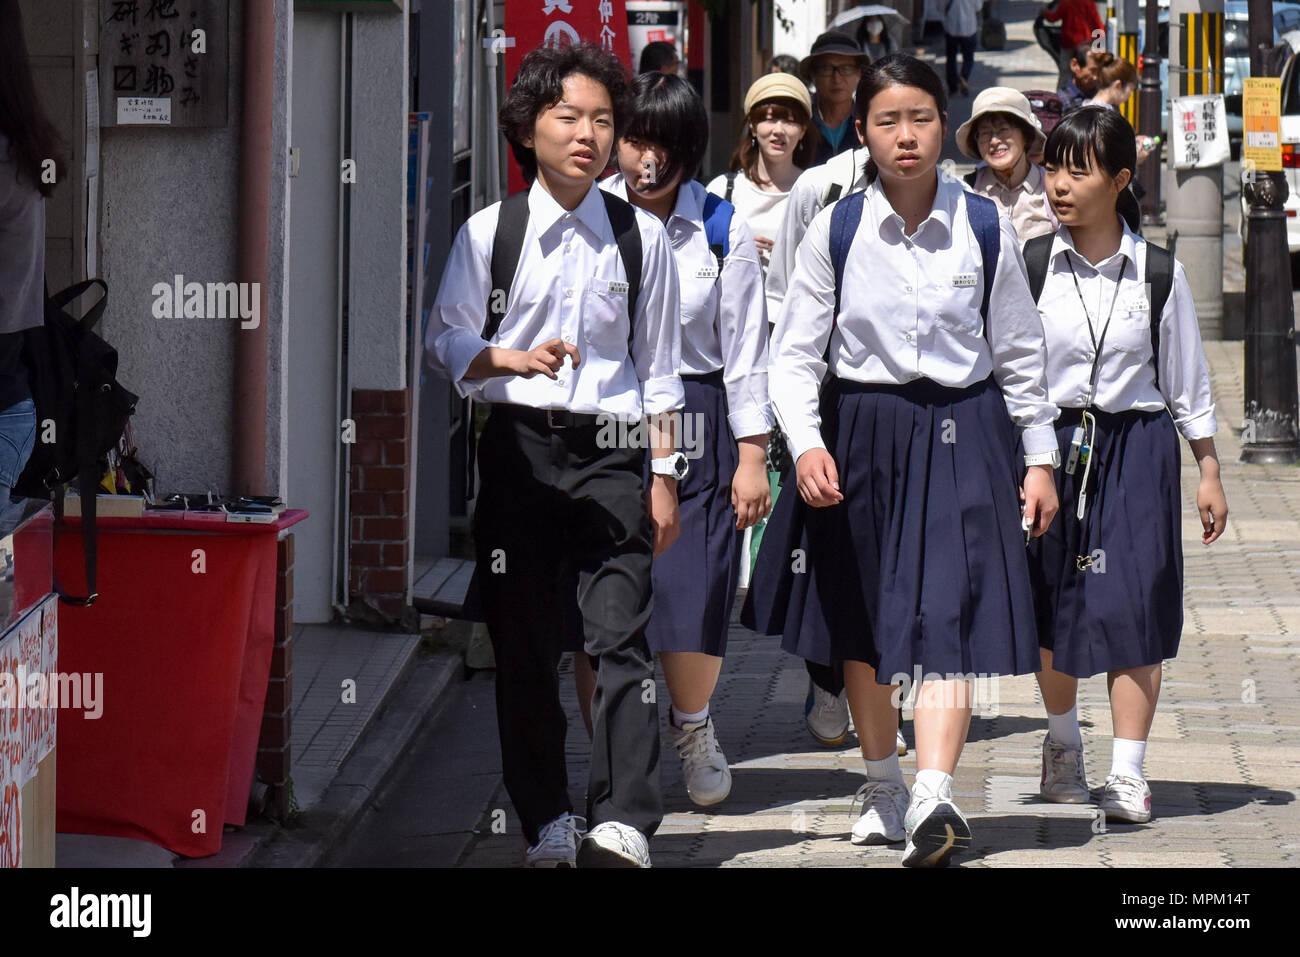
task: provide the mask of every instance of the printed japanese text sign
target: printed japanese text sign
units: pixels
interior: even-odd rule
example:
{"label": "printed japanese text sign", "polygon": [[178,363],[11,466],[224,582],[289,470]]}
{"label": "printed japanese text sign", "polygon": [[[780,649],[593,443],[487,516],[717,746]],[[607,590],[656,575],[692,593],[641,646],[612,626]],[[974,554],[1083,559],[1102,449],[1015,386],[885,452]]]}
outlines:
{"label": "printed japanese text sign", "polygon": [[1258,78],[1248,77],[1243,79],[1243,139],[1241,155],[1243,166],[1252,163],[1255,169],[1265,171],[1282,171],[1281,124],[1281,80],[1277,78]]}
{"label": "printed japanese text sign", "polygon": [[1209,94],[1174,98],[1171,105],[1171,130],[1172,162],[1175,169],[1208,168],[1228,162],[1230,149],[1223,94]]}
{"label": "printed japanese text sign", "polygon": [[224,127],[227,123],[229,73],[228,24],[229,0],[99,0],[100,32],[100,115],[103,126],[145,125],[179,127]]}

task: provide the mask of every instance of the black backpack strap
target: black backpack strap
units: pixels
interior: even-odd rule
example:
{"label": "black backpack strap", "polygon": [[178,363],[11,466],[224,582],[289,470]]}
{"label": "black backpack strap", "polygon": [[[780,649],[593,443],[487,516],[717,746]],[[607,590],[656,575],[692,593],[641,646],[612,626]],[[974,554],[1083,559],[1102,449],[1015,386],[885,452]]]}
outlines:
{"label": "black backpack strap", "polygon": [[510,196],[500,204],[491,257],[491,273],[492,285],[488,299],[488,315],[483,334],[485,340],[492,340],[499,328],[505,313],[513,280],[522,252],[529,215],[528,196],[530,192],[526,190]]}
{"label": "black backpack strap", "polygon": [[839,183],[832,183],[828,189],[826,195],[826,201],[825,205],[830,205],[838,200],[842,192],[842,185]]}
{"label": "black backpack strap", "polygon": [[732,170],[725,174],[727,184],[724,197],[725,201],[731,203],[733,198],[734,188],[738,171]]}
{"label": "black backpack strap", "polygon": [[964,182],[973,189],[975,185],[978,174],[978,169],[971,171],[962,178]]}
{"label": "black backpack strap", "polygon": [[1030,291],[1035,303],[1037,303],[1044,287],[1055,233],[1049,233],[1031,239],[1024,244],[1023,251]]}
{"label": "black backpack strap", "polygon": [[1145,282],[1150,290],[1150,329],[1153,363],[1155,371],[1155,384],[1158,391],[1160,387],[1160,327],[1162,314],[1172,289],[1174,256],[1166,249],[1148,242],[1146,252]]}
{"label": "black backpack strap", "polygon": [[628,281],[629,350],[631,342],[640,288],[643,257],[641,238],[634,208],[630,204],[607,191],[601,190],[609,220],[614,232]]}

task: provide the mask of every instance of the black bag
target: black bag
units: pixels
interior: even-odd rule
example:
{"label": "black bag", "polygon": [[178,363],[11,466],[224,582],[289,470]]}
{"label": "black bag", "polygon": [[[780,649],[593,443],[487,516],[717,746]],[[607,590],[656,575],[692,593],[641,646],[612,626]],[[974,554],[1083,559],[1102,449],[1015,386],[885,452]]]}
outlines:
{"label": "black bag", "polygon": [[992,2],[985,6],[983,22],[980,34],[980,44],[983,49],[993,51],[999,51],[1005,49],[1007,38],[1006,27],[1002,21],[996,17],[992,11]]}
{"label": "black bag", "polygon": [[[105,454],[117,445],[139,398],[116,382],[118,352],[93,331],[106,308],[107,288],[103,280],[91,278],[51,296],[46,289],[44,325],[24,330],[23,355],[35,408],[37,437],[30,457],[13,490],[19,495],[47,499],[54,495],[56,531],[62,519],[65,485],[77,479],[82,509],[87,595],[81,598],[70,597],[54,582],[61,599],[70,604],[90,605],[97,596],[96,591],[95,495]],[[103,294],[80,321],[64,310],[96,285]]]}

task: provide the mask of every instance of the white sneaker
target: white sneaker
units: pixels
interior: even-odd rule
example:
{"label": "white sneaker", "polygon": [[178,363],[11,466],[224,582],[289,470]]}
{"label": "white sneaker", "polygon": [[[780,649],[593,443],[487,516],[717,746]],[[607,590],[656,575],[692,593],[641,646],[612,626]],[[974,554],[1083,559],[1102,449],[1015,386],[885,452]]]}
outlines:
{"label": "white sneaker", "polygon": [[651,868],[647,839],[641,832],[630,826],[616,822],[605,822],[598,825],[583,837],[577,855],[578,866],[586,868]]}
{"label": "white sneaker", "polygon": [[1145,780],[1111,773],[1103,785],[1099,805],[1105,813],[1106,819],[1132,823],[1147,823],[1151,817],[1151,791]]}
{"label": "white sneaker", "polygon": [[897,755],[901,757],[906,755],[908,751],[908,746],[900,728],[896,734],[896,739]]}
{"label": "white sneaker", "polygon": [[895,781],[868,781],[856,793],[853,804],[862,801],[863,807],[862,813],[852,828],[851,843],[855,845],[876,845],[903,841],[906,835],[902,819],[908,808],[909,796],[906,785]]}
{"label": "white sneaker", "polygon": [[1082,804],[1089,802],[1089,791],[1087,783],[1082,749],[1070,749],[1058,743],[1049,733],[1044,740],[1042,748],[1042,760],[1040,782],[1040,799],[1051,803]]}
{"label": "white sneaker", "polygon": [[730,794],[732,778],[725,756],[717,740],[711,716],[703,722],[678,728],[670,723],[671,743],[678,752],[683,762],[683,774],[688,795],[694,804],[703,807],[719,804]]}
{"label": "white sneaker", "polygon": [[540,831],[538,845],[527,848],[524,862],[526,867],[539,868],[572,868],[576,866],[577,846],[586,823],[584,818],[571,814],[565,814],[546,825]]}
{"label": "white sneaker", "polygon": [[843,690],[839,695],[833,695],[817,686],[810,679],[805,704],[805,720],[810,733],[822,746],[835,746],[844,742],[847,738],[849,726],[849,711]]}
{"label": "white sneaker", "polygon": [[971,837],[969,825],[949,793],[941,795],[926,791],[919,783],[913,789],[911,802],[904,819],[907,841],[902,864],[908,867],[942,867],[948,864],[950,855],[969,848]]}

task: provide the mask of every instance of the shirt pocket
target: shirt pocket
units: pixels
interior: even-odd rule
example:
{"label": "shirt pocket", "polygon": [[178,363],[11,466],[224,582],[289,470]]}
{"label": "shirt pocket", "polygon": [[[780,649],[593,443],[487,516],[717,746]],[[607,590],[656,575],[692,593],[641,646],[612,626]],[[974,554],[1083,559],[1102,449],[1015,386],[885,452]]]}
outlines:
{"label": "shirt pocket", "polygon": [[1122,299],[1117,305],[1108,338],[1116,350],[1132,355],[1148,355],[1151,347],[1151,321],[1149,304],[1145,298],[1133,297],[1127,300]]}
{"label": "shirt pocket", "polygon": [[584,292],[583,305],[583,319],[584,337],[588,343],[605,355],[616,356],[626,351],[629,337],[628,300],[627,283],[595,278],[590,280]]}
{"label": "shirt pocket", "polygon": [[[982,299],[982,269],[969,269],[946,276],[942,280],[934,284],[929,291],[933,297],[932,302],[934,323],[938,331],[967,336],[980,336],[984,322],[980,310]],[[921,306],[925,308],[926,304],[922,301]]]}

